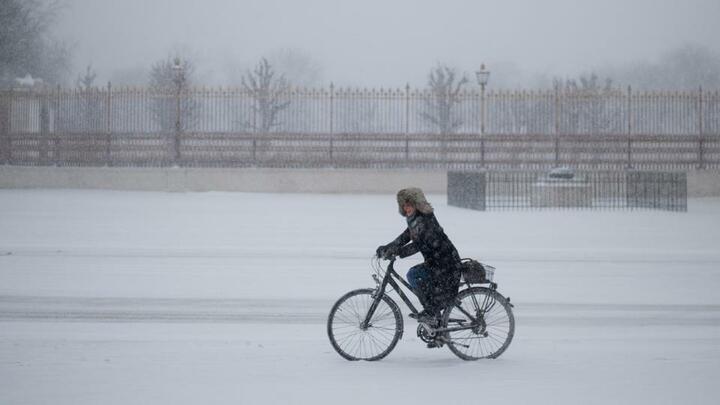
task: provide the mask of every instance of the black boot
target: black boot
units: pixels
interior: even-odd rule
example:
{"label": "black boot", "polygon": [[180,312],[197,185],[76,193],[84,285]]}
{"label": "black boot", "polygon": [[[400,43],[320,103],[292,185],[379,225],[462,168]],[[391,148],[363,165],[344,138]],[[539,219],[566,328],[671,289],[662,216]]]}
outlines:
{"label": "black boot", "polygon": [[415,316],[419,323],[424,323],[432,327],[437,327],[439,324],[439,316],[436,311],[426,309],[421,312]]}

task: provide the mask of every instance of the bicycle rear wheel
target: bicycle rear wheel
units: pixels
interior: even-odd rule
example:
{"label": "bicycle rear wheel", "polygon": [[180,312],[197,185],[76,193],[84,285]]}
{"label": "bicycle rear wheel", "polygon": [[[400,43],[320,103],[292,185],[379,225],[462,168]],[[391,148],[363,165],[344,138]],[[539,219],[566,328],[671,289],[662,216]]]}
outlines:
{"label": "bicycle rear wheel", "polygon": [[362,360],[373,361],[382,359],[392,351],[403,334],[403,321],[401,313],[396,303],[387,296],[382,297],[367,326],[362,325],[375,299],[373,295],[374,289],[362,289],[349,292],[338,300],[331,309],[327,324],[327,333],[333,348],[344,358],[350,360]]}
{"label": "bicycle rear wheel", "polygon": [[444,333],[449,348],[454,354],[464,360],[475,360],[485,358],[498,358],[507,348],[513,339],[515,326],[514,318],[510,304],[502,295],[495,291],[484,287],[473,287],[459,292],[454,304],[447,307],[444,314],[443,323],[449,328],[468,327],[472,328],[451,332]]}

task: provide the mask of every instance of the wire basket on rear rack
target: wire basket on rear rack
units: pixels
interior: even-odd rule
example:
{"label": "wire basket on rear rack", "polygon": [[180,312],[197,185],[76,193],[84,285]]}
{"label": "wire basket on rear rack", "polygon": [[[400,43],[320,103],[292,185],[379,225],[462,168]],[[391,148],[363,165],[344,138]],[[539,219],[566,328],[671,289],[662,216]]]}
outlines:
{"label": "wire basket on rear rack", "polygon": [[461,263],[462,267],[462,277],[464,281],[470,284],[485,284],[493,282],[495,267],[485,264],[484,264],[472,259],[462,259]]}

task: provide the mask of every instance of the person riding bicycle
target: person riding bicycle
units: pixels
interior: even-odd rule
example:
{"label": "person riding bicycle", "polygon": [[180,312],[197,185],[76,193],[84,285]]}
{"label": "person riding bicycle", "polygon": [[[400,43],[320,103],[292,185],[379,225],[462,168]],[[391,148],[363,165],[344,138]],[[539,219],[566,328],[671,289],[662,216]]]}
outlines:
{"label": "person riding bicycle", "polygon": [[386,245],[379,246],[376,251],[378,257],[389,259],[397,256],[404,258],[420,252],[424,258],[424,263],[411,267],[407,274],[407,279],[410,285],[418,296],[424,309],[418,316],[419,322],[436,323],[443,308],[456,296],[459,286],[461,271],[461,259],[456,249],[438,222],[434,214],[433,209],[420,188],[407,188],[400,190],[397,194],[397,199],[400,215],[406,217],[408,228],[393,241]]}

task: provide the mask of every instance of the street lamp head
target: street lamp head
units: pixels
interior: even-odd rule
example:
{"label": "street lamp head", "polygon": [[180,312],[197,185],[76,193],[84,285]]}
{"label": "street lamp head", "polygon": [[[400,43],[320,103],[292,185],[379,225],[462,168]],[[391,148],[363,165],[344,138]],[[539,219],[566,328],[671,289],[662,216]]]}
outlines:
{"label": "street lamp head", "polygon": [[177,56],[174,60],[172,68],[176,73],[181,73],[183,70],[184,69],[181,63],[181,59],[178,57]]}
{"label": "street lamp head", "polygon": [[490,71],[486,69],[484,64],[481,64],[480,70],[476,72],[476,76],[478,81],[478,84],[482,87],[483,87],[487,84],[489,79]]}
{"label": "street lamp head", "polygon": [[185,80],[184,74],[185,76],[184,68],[179,57],[176,57],[173,62],[172,69],[174,76],[172,80],[177,86],[179,91]]}

